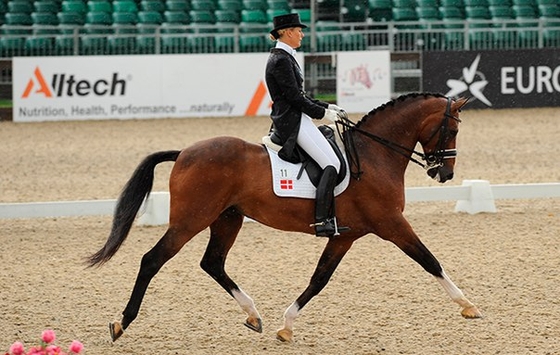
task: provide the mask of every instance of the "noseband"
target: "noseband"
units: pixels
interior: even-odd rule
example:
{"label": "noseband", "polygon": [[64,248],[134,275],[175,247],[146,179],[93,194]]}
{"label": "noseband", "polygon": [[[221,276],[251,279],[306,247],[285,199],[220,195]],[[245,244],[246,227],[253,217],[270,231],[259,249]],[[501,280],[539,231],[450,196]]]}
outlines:
{"label": "noseband", "polygon": [[[430,142],[439,133],[438,143],[434,152],[425,154],[390,141],[386,139],[370,133],[355,126],[355,123],[347,119],[341,121],[337,121],[337,125],[341,125],[343,130],[350,129],[354,130],[402,155],[426,170],[431,170],[443,166],[443,160],[457,157],[457,149],[445,149],[445,145],[449,140],[450,136],[448,127],[450,118],[455,120],[461,122],[459,118],[451,114],[451,98],[447,98],[447,104],[443,119],[440,128],[434,132],[426,144]],[[353,177],[359,179],[362,173],[359,161],[351,135],[347,135],[347,139],[343,140],[351,167],[355,165],[358,170],[357,172],[351,171]],[[426,162],[425,164],[411,155],[416,155],[422,160]]]}

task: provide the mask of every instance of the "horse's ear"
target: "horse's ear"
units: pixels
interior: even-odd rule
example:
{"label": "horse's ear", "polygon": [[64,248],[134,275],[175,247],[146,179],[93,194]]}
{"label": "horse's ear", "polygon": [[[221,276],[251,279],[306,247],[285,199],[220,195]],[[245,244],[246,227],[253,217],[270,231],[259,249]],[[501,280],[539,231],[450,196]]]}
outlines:
{"label": "horse's ear", "polygon": [[460,110],[469,102],[470,98],[471,97],[459,97],[459,98],[455,100],[454,109]]}

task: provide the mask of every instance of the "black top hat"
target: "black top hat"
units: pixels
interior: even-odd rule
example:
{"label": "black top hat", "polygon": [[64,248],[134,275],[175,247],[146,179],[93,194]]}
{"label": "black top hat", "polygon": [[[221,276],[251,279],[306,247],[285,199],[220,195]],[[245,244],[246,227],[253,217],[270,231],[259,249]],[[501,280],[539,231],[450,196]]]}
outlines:
{"label": "black top hat", "polygon": [[295,27],[306,28],[308,27],[300,22],[300,18],[298,13],[292,13],[276,16],[273,19],[273,23],[274,29],[270,33],[274,38],[278,39],[278,33],[277,31],[282,29]]}

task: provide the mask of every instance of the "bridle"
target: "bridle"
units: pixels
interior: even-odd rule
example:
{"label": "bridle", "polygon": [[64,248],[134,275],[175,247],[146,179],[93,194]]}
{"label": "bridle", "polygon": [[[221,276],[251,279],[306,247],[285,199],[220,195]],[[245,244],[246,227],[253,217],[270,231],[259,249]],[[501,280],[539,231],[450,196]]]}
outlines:
{"label": "bridle", "polygon": [[[428,171],[442,166],[445,159],[455,158],[457,155],[457,149],[444,149],[450,138],[449,129],[449,120],[452,119],[458,122],[462,122],[459,118],[451,114],[451,98],[447,98],[447,104],[443,119],[439,129],[435,130],[426,143],[427,144],[433,140],[439,132],[439,135],[435,150],[431,153],[423,153],[403,146],[358,128],[355,123],[346,118],[336,122],[338,129],[338,125],[342,126],[343,133],[350,129],[350,130],[358,132],[374,141],[383,145],[402,155],[423,168]],[[353,177],[359,180],[362,173],[358,156],[354,144],[352,135],[345,135],[347,139],[343,139],[344,145],[351,168],[351,173]],[[357,171],[352,170],[352,166],[356,166]],[[412,157],[416,155],[419,159]],[[423,163],[419,160],[426,161]]]}
{"label": "bridle", "polygon": [[421,165],[424,169],[429,170],[443,166],[443,160],[457,157],[457,149],[445,149],[445,146],[450,139],[449,128],[449,119],[453,119],[460,123],[461,121],[458,117],[451,115],[451,99],[447,97],[447,104],[445,113],[440,128],[434,132],[426,144],[433,140],[437,133],[439,132],[439,136],[435,151],[432,153],[422,155],[422,159],[426,161],[426,165]]}

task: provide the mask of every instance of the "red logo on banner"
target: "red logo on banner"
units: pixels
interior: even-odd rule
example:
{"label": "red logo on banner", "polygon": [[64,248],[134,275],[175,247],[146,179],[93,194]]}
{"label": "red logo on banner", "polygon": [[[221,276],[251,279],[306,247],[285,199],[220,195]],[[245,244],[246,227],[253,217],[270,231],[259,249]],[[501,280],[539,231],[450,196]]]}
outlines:
{"label": "red logo on banner", "polygon": [[280,180],[280,188],[284,190],[289,190],[293,189],[293,180],[289,179],[284,179],[286,180]]}
{"label": "red logo on banner", "polygon": [[27,98],[35,87],[36,84],[39,87],[33,93],[43,94],[47,97],[52,97],[52,93],[43,76],[38,66],[34,71],[34,77],[31,78],[28,83],[22,96],[22,98]]}
{"label": "red logo on banner", "polygon": [[[266,86],[263,80],[261,80],[258,85],[256,90],[246,110],[245,115],[248,116],[253,116],[257,115],[259,108],[265,99],[266,98],[267,90]],[[269,103],[270,108],[272,103]]]}

